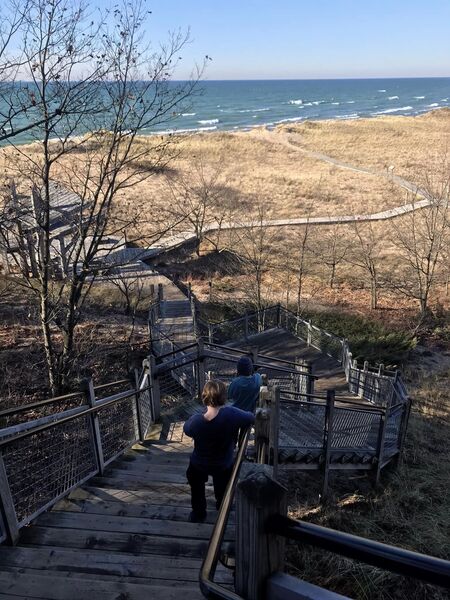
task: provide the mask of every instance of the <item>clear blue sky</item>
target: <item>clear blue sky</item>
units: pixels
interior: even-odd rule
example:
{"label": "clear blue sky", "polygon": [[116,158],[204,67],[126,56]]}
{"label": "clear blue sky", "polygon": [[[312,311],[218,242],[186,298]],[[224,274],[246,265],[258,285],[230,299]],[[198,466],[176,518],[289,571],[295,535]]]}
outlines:
{"label": "clear blue sky", "polygon": [[303,78],[450,76],[450,0],[197,0],[155,0],[149,4],[153,12],[148,32],[154,40],[163,40],[168,30],[190,27],[193,41],[183,53],[183,67],[176,73],[179,78],[188,77],[191,64],[208,53],[212,58],[206,73],[206,79],[242,79]]}

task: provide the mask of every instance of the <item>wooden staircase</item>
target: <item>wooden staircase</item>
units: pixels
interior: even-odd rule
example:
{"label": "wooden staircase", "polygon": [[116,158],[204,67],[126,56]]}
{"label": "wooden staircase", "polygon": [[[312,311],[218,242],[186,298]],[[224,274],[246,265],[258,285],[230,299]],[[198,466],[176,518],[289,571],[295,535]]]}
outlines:
{"label": "wooden staircase", "polygon": [[[178,599],[182,593],[183,600],[202,599],[198,583],[199,571],[216,516],[212,486],[207,486],[208,516],[205,523],[189,523],[190,493],[185,474],[189,459],[190,444],[184,439],[180,442],[148,442],[137,445],[108,467],[103,476],[92,479],[56,505],[51,512],[44,513],[30,526],[23,530],[19,544],[15,548],[0,546],[0,599],[35,598],[53,600],[76,600],[91,598],[98,600],[165,600]],[[215,580],[233,588],[233,573],[220,566]],[[230,528],[229,541],[235,533]]]}

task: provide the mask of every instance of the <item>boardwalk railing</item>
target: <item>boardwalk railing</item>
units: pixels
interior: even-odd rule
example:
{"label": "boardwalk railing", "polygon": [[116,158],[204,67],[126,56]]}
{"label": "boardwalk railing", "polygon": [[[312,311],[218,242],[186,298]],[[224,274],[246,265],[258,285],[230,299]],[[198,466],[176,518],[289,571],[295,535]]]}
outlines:
{"label": "boardwalk railing", "polygon": [[[261,388],[260,401],[255,424],[255,464],[244,464],[244,450],[249,437],[244,438],[235,462],[232,476],[226,491],[200,573],[200,586],[204,596],[210,600],[258,600],[263,597],[269,600],[293,599],[300,600],[319,598],[326,600],[344,600],[344,597],[284,573],[285,551],[285,539],[316,547],[396,573],[450,589],[450,562],[312,524],[294,520],[287,517],[287,491],[277,480],[278,467],[275,454],[273,429],[280,413],[278,404],[283,401],[277,388]],[[235,543],[235,590],[231,591],[214,581],[214,575],[221,552],[221,546],[228,516],[235,503],[236,538]],[[336,446],[331,431],[327,430],[324,437],[327,453]],[[384,409],[375,408],[371,410],[380,421]],[[332,421],[332,413],[325,411],[325,421]],[[240,469],[245,472],[239,477]]]}
{"label": "boardwalk railing", "polygon": [[[16,541],[20,530],[61,498],[96,474],[102,474],[105,467],[118,456],[139,440],[143,440],[156,417],[157,409],[154,405],[152,382],[148,370],[144,369],[143,373],[131,385],[129,380],[94,387],[91,380],[87,382],[84,392],[84,403],[80,406],[0,430],[0,541]],[[64,397],[37,403],[44,407],[54,402],[62,402]],[[65,398],[69,401],[75,395],[71,394]],[[17,412],[21,412],[24,407],[18,407]]]}
{"label": "boardwalk railing", "polygon": [[367,362],[361,368],[353,357],[347,340],[314,325],[310,321],[303,319],[281,305],[273,305],[258,312],[248,313],[237,318],[216,323],[207,323],[197,318],[197,322],[200,335],[212,342],[222,342],[232,340],[245,339],[267,330],[275,328],[281,328],[297,337],[305,343],[339,362],[343,367],[349,387],[349,391],[376,405],[390,406],[409,399],[399,371],[389,371],[384,369],[383,365],[377,368],[371,368]]}

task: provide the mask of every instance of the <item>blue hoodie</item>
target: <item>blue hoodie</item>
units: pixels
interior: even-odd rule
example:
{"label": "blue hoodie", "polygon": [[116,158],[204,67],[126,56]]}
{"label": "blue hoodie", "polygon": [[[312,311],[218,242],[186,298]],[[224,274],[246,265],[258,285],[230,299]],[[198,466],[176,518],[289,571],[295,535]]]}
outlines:
{"label": "blue hoodie", "polygon": [[232,402],[233,406],[245,411],[255,412],[256,407],[259,396],[260,388],[262,384],[262,376],[258,373],[254,373],[253,375],[247,376],[238,376],[231,382],[228,388],[228,399]]}

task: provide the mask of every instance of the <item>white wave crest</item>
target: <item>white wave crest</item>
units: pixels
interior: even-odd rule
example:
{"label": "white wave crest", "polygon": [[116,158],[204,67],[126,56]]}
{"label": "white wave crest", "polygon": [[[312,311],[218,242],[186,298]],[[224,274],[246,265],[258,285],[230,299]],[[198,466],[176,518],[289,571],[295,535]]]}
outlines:
{"label": "white wave crest", "polygon": [[246,109],[236,111],[239,113],[253,113],[269,111],[271,109],[269,108],[260,108],[258,109]]}
{"label": "white wave crest", "polygon": [[182,113],[181,116],[185,117],[190,116],[194,116],[197,114],[194,112],[190,113]]}
{"label": "white wave crest", "polygon": [[425,96],[415,96],[414,99],[420,100],[425,98]]}
{"label": "white wave crest", "polygon": [[193,133],[211,131],[217,130],[217,126],[212,126],[208,127],[189,128],[181,129],[171,129],[149,132],[153,135],[172,135],[188,133]]}
{"label": "white wave crest", "polygon": [[340,102],[332,102],[333,105],[340,105]]}
{"label": "white wave crest", "polygon": [[400,96],[392,96],[388,97],[388,100],[395,100],[397,99],[398,101],[399,97]]}
{"label": "white wave crest", "polygon": [[338,119],[344,120],[351,119],[357,119],[359,118],[359,114],[357,113],[352,113],[350,114],[342,115],[335,117]]}
{"label": "white wave crest", "polygon": [[439,103],[433,103],[428,105],[427,106],[427,107],[432,108],[438,107],[439,105]]}
{"label": "white wave crest", "polygon": [[381,89],[377,91],[381,93],[386,93],[386,90],[385,89]]}
{"label": "white wave crest", "polygon": [[411,110],[413,110],[413,107],[409,106],[405,106],[405,107],[396,108],[383,110],[384,111],[378,111],[370,114],[373,114],[371,115],[387,114],[404,111]]}
{"label": "white wave crest", "polygon": [[444,102],[448,102],[449,100],[449,98],[444,98],[440,101]]}
{"label": "white wave crest", "polygon": [[349,101],[347,101],[347,104],[353,104],[356,102],[353,100]]}
{"label": "white wave crest", "polygon": [[201,125],[213,125],[219,123],[219,119],[215,118],[213,119],[208,119],[196,121]]}
{"label": "white wave crest", "polygon": [[303,100],[302,99],[298,99],[296,100],[290,100],[289,99],[288,104],[298,105],[302,105],[303,104]]}

